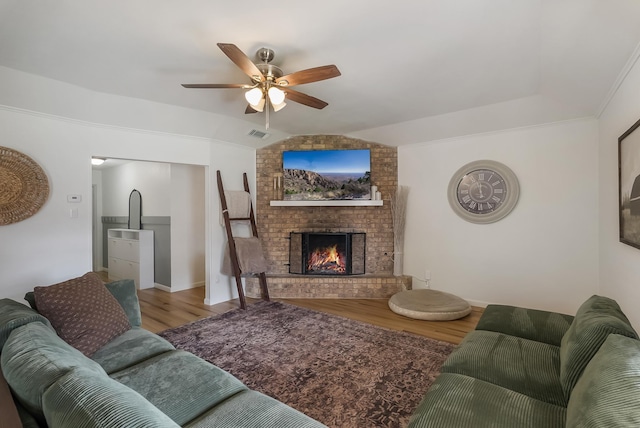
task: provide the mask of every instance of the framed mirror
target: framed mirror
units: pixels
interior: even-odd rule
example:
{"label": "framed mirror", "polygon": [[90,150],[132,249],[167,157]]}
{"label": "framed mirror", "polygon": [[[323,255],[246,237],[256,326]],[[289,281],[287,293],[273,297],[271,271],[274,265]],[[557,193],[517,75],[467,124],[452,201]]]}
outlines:
{"label": "framed mirror", "polygon": [[142,203],[142,198],[140,192],[135,189],[133,189],[129,197],[129,210],[128,229],[139,230],[141,229]]}

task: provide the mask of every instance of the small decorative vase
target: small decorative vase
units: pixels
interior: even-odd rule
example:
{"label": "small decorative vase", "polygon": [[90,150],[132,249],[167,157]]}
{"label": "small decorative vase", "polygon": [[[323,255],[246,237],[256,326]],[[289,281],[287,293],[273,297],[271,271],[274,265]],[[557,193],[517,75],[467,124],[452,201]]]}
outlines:
{"label": "small decorative vase", "polygon": [[402,276],[403,274],[403,253],[398,251],[394,251],[394,256],[393,261],[394,259],[393,274],[395,276]]}
{"label": "small decorative vase", "polygon": [[274,177],[273,194],[272,199],[275,200],[282,200],[283,198],[283,193],[282,176],[278,176],[280,175]]}

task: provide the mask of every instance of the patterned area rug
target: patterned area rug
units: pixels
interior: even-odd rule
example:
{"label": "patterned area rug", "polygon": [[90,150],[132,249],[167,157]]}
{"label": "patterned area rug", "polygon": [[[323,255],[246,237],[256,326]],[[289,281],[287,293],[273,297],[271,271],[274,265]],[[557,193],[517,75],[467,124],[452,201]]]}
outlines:
{"label": "patterned area rug", "polygon": [[363,323],[278,302],[260,302],[250,305],[245,312],[239,309],[159,333],[178,348],[191,352],[233,374],[250,388],[275,398],[321,422],[330,427],[404,427],[455,345],[405,333],[389,330]]}

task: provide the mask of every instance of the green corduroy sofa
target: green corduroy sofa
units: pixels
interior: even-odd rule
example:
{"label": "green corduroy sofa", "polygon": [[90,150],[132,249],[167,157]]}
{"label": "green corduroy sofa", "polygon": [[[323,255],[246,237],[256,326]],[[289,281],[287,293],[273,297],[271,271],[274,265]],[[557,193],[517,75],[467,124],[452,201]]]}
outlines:
{"label": "green corduroy sofa", "polygon": [[441,371],[412,417],[408,428],[539,428],[584,427],[623,428],[640,427],[640,342],[637,334],[615,301],[605,297],[593,296],[580,306],[575,316],[509,306],[488,305],[475,330],[469,333],[446,361]]}
{"label": "green corduroy sofa", "polygon": [[[166,340],[140,327],[141,322],[140,309],[133,281],[126,280],[105,284],[123,308],[132,327],[88,357],[61,339],[53,329],[49,320],[30,307],[9,299],[0,299],[0,359],[2,371],[15,402],[17,413],[24,427],[125,427],[130,428],[141,427],[158,428],[183,426],[193,428],[212,427],[229,428],[233,427],[312,428],[325,426],[274,399],[249,389],[232,375],[190,353],[177,350]],[[8,412],[0,417],[9,418]]]}

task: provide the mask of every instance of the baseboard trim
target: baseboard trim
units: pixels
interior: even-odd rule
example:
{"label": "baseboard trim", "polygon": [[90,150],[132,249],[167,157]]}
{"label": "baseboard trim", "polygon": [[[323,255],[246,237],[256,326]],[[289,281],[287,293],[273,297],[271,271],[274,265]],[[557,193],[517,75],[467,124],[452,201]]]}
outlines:
{"label": "baseboard trim", "polygon": [[179,287],[170,287],[160,284],[156,283],[154,284],[155,288],[157,288],[164,291],[172,293],[189,289],[197,288],[205,286],[205,281],[200,281],[195,283],[189,284],[185,286]]}
{"label": "baseboard trim", "polygon": [[154,288],[156,288],[166,292],[172,292],[172,291],[171,287],[166,286],[161,284],[155,283],[154,284]]}

